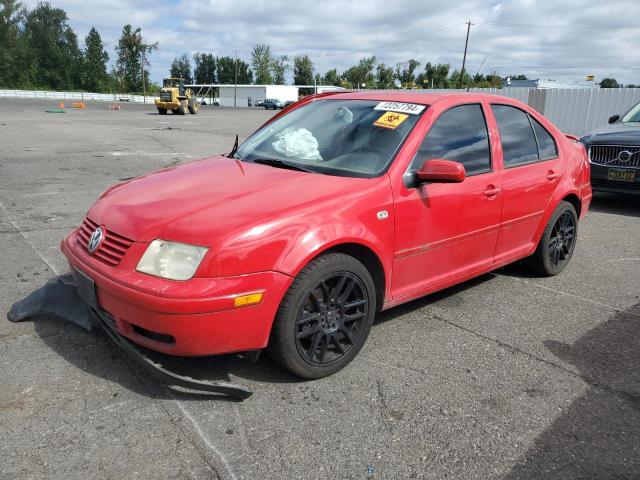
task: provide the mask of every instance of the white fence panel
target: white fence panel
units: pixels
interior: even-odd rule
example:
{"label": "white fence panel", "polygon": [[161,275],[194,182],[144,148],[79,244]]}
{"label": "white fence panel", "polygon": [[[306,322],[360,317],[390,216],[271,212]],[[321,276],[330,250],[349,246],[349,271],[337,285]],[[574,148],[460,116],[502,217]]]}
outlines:
{"label": "white fence panel", "polygon": [[[510,88],[472,89],[469,92],[479,92],[505,96],[516,99],[528,104],[542,113],[564,132],[578,135],[582,135],[599,126],[606,124],[609,117],[614,114],[623,114],[640,100],[640,88],[599,89],[595,88],[585,89],[552,89]],[[90,93],[82,92],[61,92],[0,89],[0,97],[14,97],[59,100],[116,102],[125,101],[142,103],[146,100],[142,95]],[[426,89],[413,91],[425,93],[439,92],[450,93],[467,91],[460,89],[456,90]],[[146,103],[153,104],[153,96],[147,96]]]}
{"label": "white fence panel", "polygon": [[[114,102],[126,101],[130,102],[141,103],[145,103],[145,97],[141,95],[119,94],[110,94],[86,92],[65,92],[43,91],[15,90],[7,89],[0,89],[0,97],[9,97],[28,98],[41,99],[79,101],[91,101]],[[154,96],[146,96],[146,103],[153,104]]]}

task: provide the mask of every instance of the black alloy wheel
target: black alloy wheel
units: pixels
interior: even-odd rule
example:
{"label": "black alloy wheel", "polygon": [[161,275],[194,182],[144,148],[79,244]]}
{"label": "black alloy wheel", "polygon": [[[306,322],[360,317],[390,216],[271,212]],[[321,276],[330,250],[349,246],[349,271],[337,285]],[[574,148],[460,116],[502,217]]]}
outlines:
{"label": "black alloy wheel", "polygon": [[376,288],[369,270],[359,261],[353,257],[342,253],[328,253],[313,260],[297,275],[282,300],[275,318],[268,349],[273,360],[301,378],[312,379],[328,376],[343,368],[356,356],[366,341],[374,319],[376,308]]}
{"label": "black alloy wheel", "polygon": [[527,259],[531,269],[544,276],[552,276],[561,272],[568,264],[573,254],[576,245],[578,230],[578,217],[575,207],[567,201],[561,201],[551,216],[542,235],[536,250],[532,256]]}
{"label": "black alloy wheel", "polygon": [[296,347],[302,358],[310,364],[316,366],[324,366],[332,364],[348,353],[364,332],[363,324],[368,316],[367,292],[362,281],[356,276],[351,273],[342,271],[330,274],[315,284],[307,296],[307,300],[299,310],[295,329]]}
{"label": "black alloy wheel", "polygon": [[558,268],[564,266],[569,260],[573,251],[575,240],[576,223],[573,215],[568,211],[564,211],[557,220],[553,226],[548,247],[549,260],[554,268]]}

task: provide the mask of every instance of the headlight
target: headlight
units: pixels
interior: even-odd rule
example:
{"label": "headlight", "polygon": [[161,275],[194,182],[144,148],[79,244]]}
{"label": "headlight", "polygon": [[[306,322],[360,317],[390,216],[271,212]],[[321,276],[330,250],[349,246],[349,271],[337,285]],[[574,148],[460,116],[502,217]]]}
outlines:
{"label": "headlight", "polygon": [[203,247],[157,239],[151,242],[140,260],[136,268],[137,271],[159,277],[175,280],[187,280],[193,277],[201,261],[208,249]]}

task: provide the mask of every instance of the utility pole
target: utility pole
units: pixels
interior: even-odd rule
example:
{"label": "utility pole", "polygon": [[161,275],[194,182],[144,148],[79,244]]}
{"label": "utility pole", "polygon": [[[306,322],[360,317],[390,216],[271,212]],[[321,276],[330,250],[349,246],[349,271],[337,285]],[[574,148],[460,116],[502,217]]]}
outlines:
{"label": "utility pole", "polygon": [[234,81],[234,108],[237,107],[237,76],[238,62],[237,51],[235,51],[235,59],[234,66],[235,64]]}
{"label": "utility pole", "polygon": [[469,19],[466,23],[467,25],[467,30],[465,44],[464,51],[463,60],[460,78],[460,88],[463,88],[464,75],[467,51],[469,36],[471,23]]}

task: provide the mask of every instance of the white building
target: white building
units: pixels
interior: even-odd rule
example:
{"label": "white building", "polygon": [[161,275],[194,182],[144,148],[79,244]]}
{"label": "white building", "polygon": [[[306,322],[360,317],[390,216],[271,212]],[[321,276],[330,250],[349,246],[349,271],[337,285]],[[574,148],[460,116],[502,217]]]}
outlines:
{"label": "white building", "polygon": [[283,102],[290,101],[298,101],[299,87],[290,85],[249,85],[207,84],[205,85],[185,85],[193,90],[200,101],[209,99],[212,95],[219,100],[219,106],[234,107],[254,107],[257,100],[273,99],[277,99]]}

